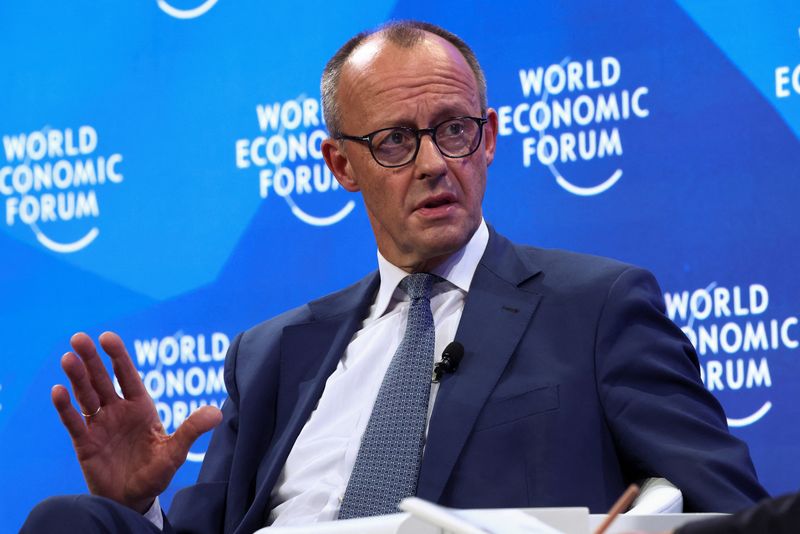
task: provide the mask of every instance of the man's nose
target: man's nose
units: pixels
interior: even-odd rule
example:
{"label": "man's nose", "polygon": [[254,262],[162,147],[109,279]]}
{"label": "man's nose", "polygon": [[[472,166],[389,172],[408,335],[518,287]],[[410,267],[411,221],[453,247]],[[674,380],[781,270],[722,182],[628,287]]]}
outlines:
{"label": "man's nose", "polygon": [[423,179],[429,177],[437,177],[446,173],[447,167],[447,163],[445,158],[433,140],[432,133],[426,132],[420,137],[420,145],[415,162],[415,167],[419,174],[419,178]]}

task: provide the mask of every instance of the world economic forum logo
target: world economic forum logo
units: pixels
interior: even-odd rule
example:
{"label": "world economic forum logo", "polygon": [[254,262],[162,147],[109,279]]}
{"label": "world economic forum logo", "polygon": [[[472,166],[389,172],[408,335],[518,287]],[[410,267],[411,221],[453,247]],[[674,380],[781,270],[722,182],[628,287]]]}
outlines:
{"label": "world economic forum logo", "polygon": [[[209,405],[221,408],[227,394],[224,381],[224,361],[230,342],[228,335],[222,332],[201,333],[197,334],[180,331],[163,337],[144,337],[135,339],[133,343],[133,358],[146,390],[154,401],[157,412],[166,432],[173,433],[189,415],[202,406]],[[202,462],[205,454],[202,444],[195,444],[186,459],[193,462]],[[115,377],[115,387],[121,392]]]}
{"label": "world economic forum logo", "polygon": [[177,2],[172,0],[172,4],[166,0],[157,0],[157,4],[160,9],[167,14],[175,18],[182,19],[193,19],[201,16],[208,12],[217,2],[219,0],[207,0],[200,2],[194,2],[198,5],[190,8],[179,8],[173,5]]}
{"label": "world economic forum logo", "polygon": [[[512,105],[498,106],[499,136],[521,135],[521,153],[523,167],[542,166],[548,169],[560,187],[572,194],[580,196],[594,196],[608,191],[623,177],[623,170],[618,164],[623,153],[622,130],[624,122],[649,117],[646,99],[650,89],[644,86],[632,87],[622,85],[622,64],[618,58],[608,55],[597,60],[574,61],[567,57],[559,63],[517,70],[523,100]],[[571,170],[583,163],[602,160],[616,162],[609,173],[597,176],[597,171],[588,171],[594,177],[578,179]],[[582,165],[582,174],[586,174],[587,165]]]}
{"label": "world economic forum logo", "polygon": [[766,416],[774,405],[769,396],[774,381],[768,360],[774,353],[797,350],[800,345],[799,321],[797,316],[777,316],[769,313],[770,292],[764,284],[754,282],[744,286],[725,287],[714,282],[702,288],[664,293],[666,308],[670,318],[678,323],[695,348],[701,363],[701,375],[706,388],[717,395],[724,395],[737,405],[726,409],[734,416],[727,419],[730,427],[742,427],[752,425]]}
{"label": "world economic forum logo", "polygon": [[256,117],[261,134],[251,138],[240,138],[235,141],[235,160],[237,169],[258,169],[258,195],[265,200],[275,197],[282,199],[296,218],[311,226],[328,226],[338,223],[353,211],[356,202],[346,198],[343,190],[323,160],[321,145],[327,136],[318,99],[301,96],[295,99],[256,106]]}
{"label": "world economic forum logo", "polygon": [[0,195],[3,199],[5,225],[10,228],[27,226],[41,245],[56,253],[73,253],[84,249],[94,242],[101,232],[97,223],[100,216],[100,195],[102,190],[122,183],[124,177],[121,168],[123,157],[118,153],[98,153],[98,132],[90,124],[75,128],[56,129],[49,126],[36,131],[1,135],[6,165],[0,167]]}

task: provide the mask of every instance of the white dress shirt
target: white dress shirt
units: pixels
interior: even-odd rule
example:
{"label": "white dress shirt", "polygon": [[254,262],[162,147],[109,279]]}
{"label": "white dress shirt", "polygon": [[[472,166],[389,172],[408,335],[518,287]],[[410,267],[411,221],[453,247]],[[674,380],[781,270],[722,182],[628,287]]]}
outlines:
{"label": "white dress shirt", "polygon": [[[405,331],[410,300],[397,286],[408,273],[390,263],[378,252],[380,284],[375,300],[361,326],[350,342],[336,369],[328,378],[317,406],[301,431],[273,488],[269,521],[274,526],[300,525],[336,519],[356,458],[364,432],[385,373]],[[431,305],[435,327],[435,361],[440,360],[442,351],[454,338],[474,273],[487,245],[489,233],[483,220],[478,229],[467,244],[432,272],[447,281],[435,285],[432,292]],[[438,385],[432,383],[428,415],[429,422]]]}

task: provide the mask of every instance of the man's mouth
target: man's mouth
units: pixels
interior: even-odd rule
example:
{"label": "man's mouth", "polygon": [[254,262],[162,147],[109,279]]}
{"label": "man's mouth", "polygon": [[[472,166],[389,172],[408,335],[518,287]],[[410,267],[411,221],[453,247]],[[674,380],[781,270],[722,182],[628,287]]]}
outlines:
{"label": "man's mouth", "polygon": [[445,193],[430,197],[426,199],[418,205],[417,209],[432,210],[450,205],[456,203],[456,198],[450,194]]}

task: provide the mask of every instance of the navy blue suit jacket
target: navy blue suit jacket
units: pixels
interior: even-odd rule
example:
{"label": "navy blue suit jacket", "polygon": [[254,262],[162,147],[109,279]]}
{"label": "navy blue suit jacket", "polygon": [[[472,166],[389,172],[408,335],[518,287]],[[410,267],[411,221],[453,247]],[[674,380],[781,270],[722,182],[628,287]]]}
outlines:
{"label": "navy blue suit jacket", "polygon": [[[611,260],[572,253],[517,246],[491,230],[489,245],[475,273],[456,337],[466,349],[458,372],[442,379],[431,419],[416,495],[452,507],[588,506],[593,512],[605,512],[631,481],[651,476],[664,476],[683,491],[686,511],[738,511],[766,495],[756,478],[747,447],[728,433],[723,409],[701,384],[695,352],[681,331],[665,316],[660,289],[649,272]],[[294,441],[316,405],[326,382],[367,312],[380,282],[376,272],[350,287],[265,322],[243,333],[232,343],[224,369],[229,398],[223,406],[224,419],[213,435],[197,484],[176,494],[168,517],[178,532],[249,533],[265,525],[271,506],[269,496]]]}

